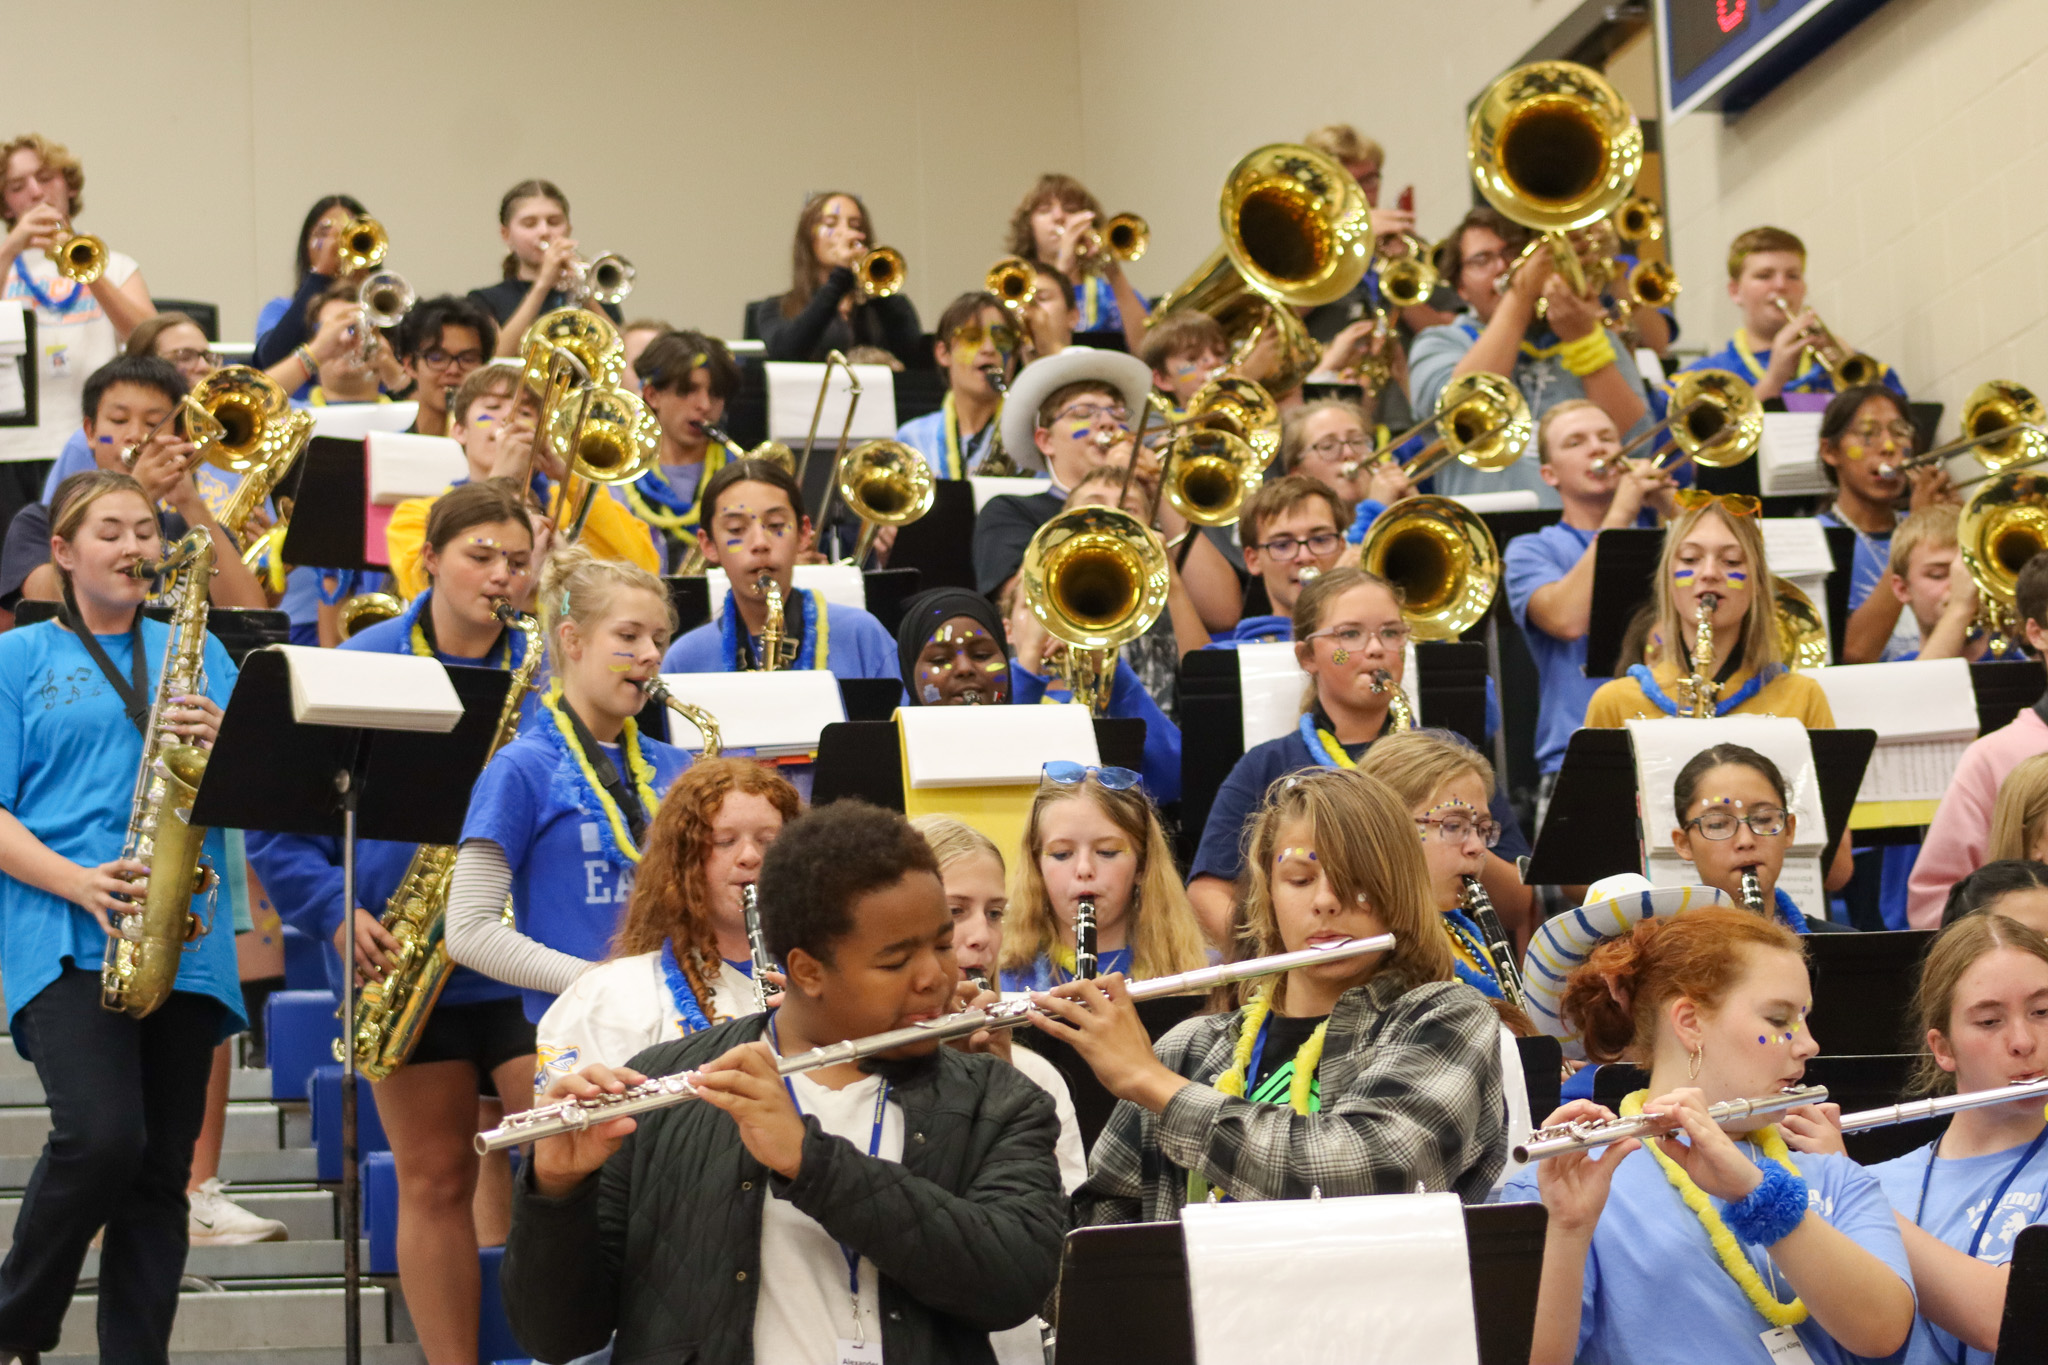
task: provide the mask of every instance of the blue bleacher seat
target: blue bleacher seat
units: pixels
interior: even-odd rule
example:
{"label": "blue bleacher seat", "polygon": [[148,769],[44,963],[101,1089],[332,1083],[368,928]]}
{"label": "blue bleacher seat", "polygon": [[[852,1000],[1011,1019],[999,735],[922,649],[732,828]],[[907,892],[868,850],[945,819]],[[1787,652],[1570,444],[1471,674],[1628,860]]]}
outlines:
{"label": "blue bleacher seat", "polygon": [[388,1149],[364,1154],[361,1163],[361,1210],[363,1233],[369,1243],[365,1272],[374,1275],[397,1275],[396,1245],[398,1193],[394,1159]]}
{"label": "blue bleacher seat", "polygon": [[504,1309],[500,1283],[500,1270],[503,1254],[503,1247],[480,1248],[481,1293],[477,1358],[484,1361],[498,1361],[516,1358],[525,1359],[526,1355],[511,1331]]}
{"label": "blue bleacher seat", "polygon": [[[318,1160],[317,1179],[324,1182],[338,1182],[342,1172],[342,1067],[331,1062],[312,1071],[311,1092],[313,1128]],[[370,1084],[358,1076],[357,1137],[359,1153],[388,1150],[389,1144],[378,1116]]]}
{"label": "blue bleacher seat", "polygon": [[334,995],[323,988],[318,990],[288,990],[271,993],[265,1004],[267,1064],[271,1073],[271,1092],[273,1100],[304,1100],[308,1098],[307,1079],[316,1067],[335,1064],[334,1047],[341,1034]]}
{"label": "blue bleacher seat", "polygon": [[313,939],[287,923],[283,929],[286,987],[292,990],[327,990],[329,986],[325,965],[319,944]]}

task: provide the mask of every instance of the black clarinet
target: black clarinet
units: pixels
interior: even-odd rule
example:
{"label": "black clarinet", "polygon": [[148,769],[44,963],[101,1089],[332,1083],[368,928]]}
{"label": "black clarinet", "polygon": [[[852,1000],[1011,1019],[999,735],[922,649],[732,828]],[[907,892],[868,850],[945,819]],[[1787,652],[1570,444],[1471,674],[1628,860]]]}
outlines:
{"label": "black clarinet", "polygon": [[1096,898],[1091,895],[1079,897],[1075,914],[1075,977],[1082,980],[1095,978],[1099,973],[1097,942]]}
{"label": "black clarinet", "polygon": [[1758,876],[1754,867],[1745,867],[1741,874],[1741,898],[1746,908],[1759,915],[1765,914],[1766,910]]}
{"label": "black clarinet", "polygon": [[1524,988],[1511,941],[1479,879],[1468,875],[1465,879],[1465,911],[1478,927],[1496,971],[1498,982],[1509,1001],[1526,1012],[1527,1004]]}

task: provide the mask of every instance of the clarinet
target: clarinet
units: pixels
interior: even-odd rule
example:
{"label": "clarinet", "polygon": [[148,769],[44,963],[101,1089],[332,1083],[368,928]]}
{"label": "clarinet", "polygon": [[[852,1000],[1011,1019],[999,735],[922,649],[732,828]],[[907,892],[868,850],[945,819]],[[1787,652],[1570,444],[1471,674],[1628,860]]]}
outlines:
{"label": "clarinet", "polygon": [[767,974],[775,969],[775,965],[766,948],[759,915],[756,884],[748,883],[741,886],[741,897],[745,927],[750,949],[753,987],[758,1007],[765,1012],[769,1007],[769,997],[773,990]]}
{"label": "clarinet", "polygon": [[[677,1105],[696,1097],[691,1071],[649,1078],[620,1093],[589,1100],[563,1100],[507,1117],[499,1127],[476,1135],[475,1147],[479,1154],[583,1130],[595,1124]],[[861,1060],[907,1047],[967,1037],[984,1030],[1013,1028],[1027,1023],[1036,1009],[1028,996],[1016,996],[981,1009],[973,1009],[878,1034],[829,1044],[778,1060],[778,1073],[784,1077]],[[1394,935],[1383,934],[1360,939],[1336,940],[1316,946],[1132,983],[1127,990],[1131,1000],[1141,1000],[1206,991],[1216,986],[1282,973],[1331,961],[1355,959],[1387,952],[1395,946]]]}
{"label": "clarinet", "polygon": [[1512,944],[1479,878],[1469,875],[1465,879],[1464,907],[1467,914],[1479,928],[1489,956],[1493,959],[1497,980],[1508,1000],[1526,1013],[1527,1005],[1525,990],[1514,956]]}
{"label": "clarinet", "polygon": [[1745,867],[1742,871],[1740,884],[1741,898],[1746,908],[1760,916],[1767,913],[1757,874],[1753,867]]}
{"label": "clarinet", "polygon": [[1078,899],[1075,914],[1075,978],[1082,980],[1095,978],[1099,972],[1097,941],[1098,934],[1097,925],[1096,896],[1086,895]]}

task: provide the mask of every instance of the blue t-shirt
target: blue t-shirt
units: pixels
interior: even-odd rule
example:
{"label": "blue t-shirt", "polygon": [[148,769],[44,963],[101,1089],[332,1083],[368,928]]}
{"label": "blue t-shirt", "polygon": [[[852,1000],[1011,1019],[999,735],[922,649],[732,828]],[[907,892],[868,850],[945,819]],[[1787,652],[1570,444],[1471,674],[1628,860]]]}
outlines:
{"label": "blue t-shirt", "polygon": [[1243,644],[1285,643],[1292,639],[1292,618],[1284,615],[1261,615],[1243,618],[1227,632],[1213,636],[1207,648],[1214,649],[1234,648]]}
{"label": "blue t-shirt", "polygon": [[988,453],[997,424],[993,417],[978,432],[961,434],[959,442],[959,459],[962,467],[954,469],[946,438],[946,412],[944,407],[901,424],[895,438],[915,449],[925,458],[936,479],[959,479],[974,471]]}
{"label": "blue t-shirt", "polygon": [[[342,843],[337,837],[261,832],[249,833],[249,856],[284,920],[319,944],[330,987],[338,995],[342,987],[341,960],[332,941],[342,922]],[[419,846],[411,842],[358,839],[356,853],[356,901],[379,916],[402,881]],[[516,997],[517,989],[458,965],[451,971],[437,1003],[455,1005]],[[398,654],[410,654],[410,623],[401,618],[378,623],[343,642],[339,649]],[[490,661],[436,652],[441,663],[453,667],[490,667]],[[532,725],[537,693],[529,695],[520,723],[522,732]],[[523,658],[523,637],[513,633],[513,666]],[[431,589],[418,600],[431,601]]]}
{"label": "blue t-shirt", "polygon": [[1598,535],[1597,530],[1582,530],[1561,522],[1512,539],[1505,550],[1505,589],[1513,618],[1523,631],[1541,683],[1535,747],[1541,773],[1559,771],[1571,734],[1582,725],[1591,695],[1607,680],[1586,677],[1587,637],[1566,641],[1551,636],[1528,620],[1529,602],[1537,590],[1564,577],[1574,568]]}
{"label": "blue t-shirt", "polygon": [[[1884,587],[1888,578],[1891,534],[1873,535],[1851,526],[1831,509],[1817,515],[1815,519],[1824,527],[1836,527],[1851,530],[1856,541],[1852,559],[1848,599],[1849,611],[1854,612],[1875,592],[1889,589]],[[1887,642],[1880,661],[1897,661],[1917,656],[1921,644],[1917,621],[1910,611],[1902,610]]]}
{"label": "blue t-shirt", "polygon": [[[515,928],[542,944],[592,962],[604,959],[632,887],[632,876],[615,867],[605,849],[594,797],[551,724],[543,718],[493,757],[473,791],[461,839],[496,842],[512,867]],[[654,789],[658,798],[690,763],[687,752],[643,736],[643,752],[655,770]],[[555,996],[538,990],[522,989],[527,1017],[537,1022]],[[615,769],[629,780],[619,746],[606,746]]]}
{"label": "blue t-shirt", "polygon": [[[1993,1210],[1985,1207],[2023,1154],[2025,1147],[1971,1157],[1936,1159],[1926,1189],[1925,1209],[1921,1208],[1922,1181],[1927,1175],[1933,1144],[1869,1168],[1894,1209],[1949,1246],[1966,1253],[1981,1224],[1984,1229],[1976,1251],[1977,1259],[1996,1266],[2011,1262],[2016,1236],[2025,1228],[2048,1220],[2048,1144],[2017,1174]],[[1901,1361],[1906,1365],[1972,1365],[1972,1361],[1988,1365],[1992,1355],[1963,1347],[1957,1338],[1918,1315]]]}
{"label": "blue t-shirt", "polygon": [[[1180,799],[1182,735],[1177,725],[1163,712],[1128,662],[1119,657],[1113,679],[1110,699],[1105,712],[1109,718],[1136,718],[1145,722],[1145,739],[1141,766],[1143,785],[1156,804],[1164,805]],[[1013,661],[1010,670],[1013,704],[1036,705],[1044,700],[1051,685],[1048,678],[1025,671]],[[1053,690],[1054,700],[1071,700],[1071,693],[1062,688]]]}
{"label": "blue t-shirt", "polygon": [[[1027,967],[1007,970],[1000,973],[1000,989],[1005,992],[1046,991],[1071,979],[1066,972],[1051,961],[1048,955],[1041,954]],[[1134,954],[1133,949],[1127,947],[1100,953],[1098,957],[1098,975],[1105,976],[1119,971],[1129,977]]]}
{"label": "blue t-shirt", "polygon": [[[1622,1160],[1586,1257],[1577,1358],[1580,1365],[1732,1365],[1736,1362],[1771,1362],[1760,1337],[1769,1327],[1721,1264],[1700,1223],[1650,1154],[1639,1149]],[[1794,1160],[1808,1183],[1810,1207],[1912,1286],[1906,1253],[1890,1207],[1872,1175],[1845,1156],[1794,1153]],[[1811,1318],[1794,1329],[1815,1365],[1845,1365],[1854,1359]],[[1532,1164],[1509,1179],[1499,1197],[1504,1202],[1538,1202],[1537,1169]],[[1789,1301],[1794,1291],[1769,1264],[1764,1249],[1743,1245],[1768,1290],[1774,1287],[1779,1301]],[[1712,1199],[1715,1209],[1725,1211],[1724,1201]]]}
{"label": "blue t-shirt", "polygon": [[[1753,385],[1761,381],[1769,365],[1772,352],[1768,347],[1752,350],[1746,330],[1739,328],[1725,346],[1682,367],[1681,373],[1705,369],[1717,369],[1734,373]],[[1835,390],[1832,378],[1810,353],[1800,369],[1784,388],[1786,393],[1832,394]],[[1908,396],[1897,373],[1887,364],[1882,379],[1884,386],[1902,398]]]}
{"label": "blue t-shirt", "polygon": [[[1253,747],[1240,758],[1220,788],[1208,816],[1188,878],[1210,875],[1234,882],[1242,869],[1243,835],[1260,808],[1267,788],[1282,775],[1318,766],[1298,732],[1291,732]],[[1507,797],[1496,792],[1489,801],[1489,815],[1502,826],[1502,836],[1495,853],[1510,862],[1531,852]],[[1370,747],[1370,742],[1342,746],[1354,762]]]}
{"label": "blue t-shirt", "polygon": [[[898,678],[900,665],[894,637],[869,612],[847,605],[823,602],[826,618],[824,666],[837,678]],[[724,672],[733,670],[723,645],[721,620],[714,619],[683,635],[671,645],[662,662],[663,673]],[[798,619],[794,593],[788,608],[789,619]]]}
{"label": "blue t-shirt", "polygon": [[[0,806],[13,815],[50,850],[82,866],[96,866],[121,857],[142,753],[141,739],[114,690],[80,642],[53,619],[0,634]],[[76,905],[11,877],[0,875],[0,978],[10,1018],[59,976],[64,965],[98,971],[107,939],[94,917]],[[174,989],[214,998],[226,1008],[222,1038],[245,1028],[231,912],[224,894],[215,905],[195,896],[192,909],[213,927],[183,954]],[[225,705],[238,671],[216,639],[209,635],[204,650],[205,694]],[[146,671],[145,699],[153,696],[170,627],[145,618],[142,629]],[[125,679],[132,662],[132,635],[98,636],[109,659]],[[228,868],[223,832],[209,829],[203,843],[204,858],[224,877]]]}
{"label": "blue t-shirt", "polygon": [[[96,467],[90,443],[81,426],[72,431],[46,477],[39,501],[47,504],[52,503],[57,486],[70,475],[90,470]],[[107,442],[111,444],[111,437],[103,437]]]}

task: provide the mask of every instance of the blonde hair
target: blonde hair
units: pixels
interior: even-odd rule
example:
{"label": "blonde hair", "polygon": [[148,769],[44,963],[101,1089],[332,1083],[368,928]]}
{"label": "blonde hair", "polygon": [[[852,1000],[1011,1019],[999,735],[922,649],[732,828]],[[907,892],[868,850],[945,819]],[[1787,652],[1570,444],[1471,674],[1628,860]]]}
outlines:
{"label": "blonde hair", "polygon": [[1409,809],[1430,799],[1447,784],[1465,776],[1475,777],[1490,796],[1494,789],[1495,777],[1491,763],[1475,750],[1453,738],[1448,731],[1420,729],[1389,735],[1373,744],[1359,761],[1359,771],[1368,772],[1388,785]]}
{"label": "blonde hair", "polygon": [[1926,954],[1915,996],[1912,1021],[1913,1044],[1921,1054],[1907,1091],[1921,1095],[1953,1093],[1956,1088],[1956,1076],[1939,1065],[1925,1041],[1929,1032],[1939,1033],[1952,1044],[1952,1017],[1961,977],[1981,958],[2001,948],[2012,948],[2048,963],[2048,941],[2023,922],[1995,913],[1971,913],[1943,929]]}
{"label": "blonde hair", "polygon": [[[1295,820],[1308,824],[1318,864],[1340,902],[1356,898],[1369,906],[1396,940],[1385,967],[1399,971],[1414,984],[1453,979],[1453,955],[1430,892],[1427,864],[1406,804],[1391,785],[1364,770],[1312,769],[1281,778],[1269,787],[1245,845],[1244,911],[1237,939],[1242,957],[1266,955],[1284,951],[1271,894],[1271,874],[1283,828]],[[1261,983],[1240,986],[1240,1001],[1248,999]]]}
{"label": "blonde hair", "polygon": [[1979,866],[1989,862],[2032,859],[2048,818],[2048,753],[2027,758],[2010,771],[1999,787],[1993,813],[1988,845]]}
{"label": "blonde hair", "polygon": [[1354,126],[1346,123],[1334,123],[1312,130],[1303,139],[1304,144],[1342,162],[1370,162],[1376,165],[1384,165],[1385,155],[1382,146],[1374,140],[1359,133]]}
{"label": "blonde hair", "polygon": [[977,829],[951,816],[933,814],[918,817],[910,821],[911,826],[923,836],[933,852],[942,876],[946,868],[961,859],[985,853],[994,858],[999,868],[1004,868],[1004,860],[995,842]]}
{"label": "blonde hair", "polygon": [[1887,569],[1890,574],[1904,579],[1909,573],[1911,552],[1922,547],[1951,548],[1959,545],[1960,506],[1952,503],[1935,503],[1913,511],[1899,525],[1890,540]]}
{"label": "blonde hair", "polygon": [[1545,410],[1538,424],[1536,435],[1537,449],[1540,464],[1546,464],[1550,462],[1549,435],[1556,421],[1562,417],[1576,411],[1591,409],[1602,411],[1597,404],[1585,399],[1567,399]]}
{"label": "blonde hair", "polygon": [[550,667],[559,674],[565,665],[560,648],[559,628],[564,621],[572,621],[586,631],[603,620],[620,590],[635,589],[651,593],[661,600],[671,634],[678,624],[674,605],[661,580],[641,567],[627,562],[599,558],[582,545],[573,544],[554,548],[542,568],[536,606],[538,619],[548,644]]}
{"label": "blonde hair", "polygon": [[1191,970],[1207,962],[1201,931],[1176,869],[1156,811],[1140,787],[1110,791],[1091,775],[1076,785],[1042,782],[1032,800],[1017,860],[1009,871],[1009,906],[1000,965],[1004,971],[1027,967],[1057,943],[1059,932],[1038,860],[1044,848],[1041,830],[1045,811],[1055,803],[1072,800],[1091,800],[1130,841],[1138,862],[1127,917],[1127,942],[1133,947],[1131,977],[1141,979]]}
{"label": "blonde hair", "polygon": [[1315,415],[1328,411],[1339,411],[1353,418],[1370,439],[1375,426],[1358,403],[1346,398],[1326,397],[1309,401],[1288,411],[1283,419],[1280,459],[1280,468],[1290,474],[1295,473],[1306,452],[1306,426]]}
{"label": "blonde hair", "polygon": [[1744,667],[1755,673],[1782,671],[1783,663],[1776,622],[1775,581],[1769,572],[1757,517],[1729,515],[1716,500],[1682,513],[1667,526],[1654,585],[1654,629],[1644,653],[1653,664],[1660,662],[1687,672],[1694,624],[1681,619],[1672,586],[1678,548],[1698,524],[1709,515],[1719,516],[1745,555],[1752,592],[1740,635],[1739,646]]}
{"label": "blonde hair", "polygon": [[[24,150],[34,151],[45,169],[60,172],[66,183],[68,198],[65,214],[67,220],[74,218],[83,211],[82,193],[84,174],[80,162],[65,145],[48,139],[38,133],[28,133],[16,137],[0,146],[0,168],[17,153]],[[17,216],[0,212],[9,229],[17,225]]]}

